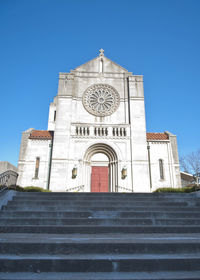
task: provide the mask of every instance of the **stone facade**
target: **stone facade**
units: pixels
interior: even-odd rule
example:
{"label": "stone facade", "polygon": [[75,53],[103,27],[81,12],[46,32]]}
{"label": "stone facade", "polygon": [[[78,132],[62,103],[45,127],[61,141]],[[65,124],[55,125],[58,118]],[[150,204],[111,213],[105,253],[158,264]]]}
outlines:
{"label": "stone facade", "polygon": [[[109,169],[108,186],[110,192],[149,192],[159,187],[180,187],[180,175],[177,149],[176,136],[168,132],[162,133],[146,133],[145,109],[144,105],[143,76],[134,75],[104,56],[102,49],[98,57],[76,68],[69,73],[60,73],[59,78],[58,93],[50,107],[49,112],[48,131],[37,131],[30,129],[22,134],[22,138],[18,168],[19,175],[18,184],[22,186],[32,185],[50,189],[54,191],[91,191],[91,174],[92,166],[98,166],[107,165]],[[49,135],[44,133],[51,131]]]}

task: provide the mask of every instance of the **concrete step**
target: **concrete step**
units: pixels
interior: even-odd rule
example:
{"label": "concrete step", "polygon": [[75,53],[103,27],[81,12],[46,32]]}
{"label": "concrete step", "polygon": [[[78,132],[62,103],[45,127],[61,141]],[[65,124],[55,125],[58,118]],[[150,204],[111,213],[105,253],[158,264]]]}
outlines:
{"label": "concrete step", "polygon": [[30,254],[24,255],[10,255],[0,255],[0,260],[1,264],[0,268],[0,272],[37,272],[38,270],[41,272],[109,272],[136,272],[167,271],[175,271],[179,270],[194,271],[199,271],[200,254],[151,254],[122,254],[118,255],[108,254],[96,254],[62,255],[34,255]]}
{"label": "concrete step", "polygon": [[13,254],[17,256],[24,254],[38,254],[63,255],[68,254],[72,255],[87,254],[112,254],[116,255],[125,254],[193,254],[200,253],[200,242],[195,243],[188,239],[181,240],[181,242],[177,242],[177,240],[165,240],[161,242],[159,240],[152,242],[152,239],[145,242],[142,240],[135,239],[122,240],[119,238],[118,240],[106,239],[106,238],[92,241],[80,238],[77,242],[76,238],[69,238],[66,240],[57,240],[56,244],[55,241],[51,240],[52,243],[48,242],[39,242],[39,240],[33,242],[31,237],[25,242],[21,241],[21,242],[12,240],[12,242],[8,241],[10,240],[4,241],[0,240],[0,247],[1,255],[9,255]]}
{"label": "concrete step", "polygon": [[200,280],[200,271],[189,271],[183,270],[185,271],[170,271],[148,272],[87,272],[81,273],[77,272],[73,273],[57,273],[53,272],[49,273],[42,272],[32,273],[28,272],[10,273],[0,273],[0,279],[3,280]]}
{"label": "concrete step", "polygon": [[159,211],[166,212],[164,211],[173,212],[179,211],[195,212],[200,211],[200,207],[191,207],[187,206],[183,207],[179,206],[180,207],[170,206],[145,206],[147,207],[141,206],[133,206],[127,207],[126,204],[119,206],[103,206],[105,207],[100,206],[96,206],[86,207],[88,206],[83,207],[76,205],[78,206],[68,206],[67,204],[64,206],[57,205],[55,206],[48,206],[40,205],[38,202],[38,205],[33,206],[25,205],[22,207],[18,206],[6,205],[8,206],[3,206],[3,210],[16,211],[37,211],[68,211],[99,211],[132,211],[130,212],[137,211],[148,211],[146,212],[155,211]]}
{"label": "concrete step", "polygon": [[126,197],[138,197],[136,198],[142,197],[146,198],[151,197],[163,197],[161,198],[168,197],[182,197],[180,198],[189,197],[196,197],[196,193],[106,193],[100,192],[102,193],[81,192],[77,193],[78,192],[58,192],[46,193],[38,192],[40,193],[34,192],[18,192],[17,195],[17,197],[42,197],[40,196],[47,197],[64,197],[62,196],[71,197],[107,197],[105,198],[112,197],[117,197],[117,196],[121,198]]}
{"label": "concrete step", "polygon": [[127,243],[128,241],[133,242],[140,242],[140,241],[144,242],[161,243],[165,243],[169,241],[173,243],[179,243],[183,242],[198,243],[200,242],[200,237],[199,233],[174,233],[173,235],[170,233],[160,233],[162,234],[146,233],[141,234],[123,233],[123,234],[115,232],[116,234],[110,233],[100,234],[102,233],[92,234],[77,233],[65,234],[66,235],[55,233],[57,234],[40,234],[36,233],[31,234],[21,233],[0,233],[0,242],[9,242],[13,243],[18,242],[30,242],[30,238],[34,243],[51,243],[55,242],[56,243],[72,241],[75,242],[99,242],[116,243],[120,242]]}
{"label": "concrete step", "polygon": [[156,211],[152,211],[148,212],[144,211],[135,211],[133,212],[129,211],[123,212],[125,211],[95,211],[97,212],[89,211],[79,211],[81,212],[75,211],[48,211],[10,211],[8,210],[0,211],[0,218],[28,218],[26,217],[33,218],[54,218],[58,219],[71,218],[106,218],[104,217],[111,218],[113,217],[118,218],[159,218],[163,219],[172,218],[186,218],[199,219],[200,217],[200,211],[196,212],[186,212],[186,208],[184,212],[178,212],[162,211],[164,212]]}
{"label": "concrete step", "polygon": [[49,233],[57,233],[61,234],[74,233],[85,233],[89,234],[106,233],[113,233],[117,232],[118,233],[200,233],[200,226],[189,225],[187,226],[183,225],[177,226],[178,225],[158,226],[144,225],[140,226],[138,225],[130,226],[132,225],[127,226],[123,225],[122,226],[112,225],[105,226],[95,225],[67,225],[69,226],[41,225],[36,226],[34,225],[9,225],[5,226],[1,225],[0,230],[1,233],[44,233],[42,234]]}
{"label": "concrete step", "polygon": [[[171,201],[172,202],[177,201],[181,202],[186,201],[199,201],[199,198],[197,197],[192,196],[188,197],[174,197],[169,199],[169,197],[137,197],[133,196],[129,197],[129,196],[124,197],[116,196],[89,196],[85,197],[81,196],[69,196],[64,195],[60,196],[46,196],[48,197],[41,196],[37,197],[37,201],[43,202],[48,201],[75,201],[79,202],[83,201],[87,201],[92,202],[90,201],[95,201],[110,202],[108,201],[119,202],[123,201],[130,202],[151,201],[159,201],[157,202],[163,201],[167,202]],[[36,198],[36,196],[15,196],[12,201],[33,201],[33,198]]]}
{"label": "concrete step", "polygon": [[159,219],[151,218],[153,219],[141,218],[120,218],[114,219],[105,217],[103,218],[81,218],[55,219],[45,218],[47,219],[39,218],[0,218],[0,225],[22,225],[20,226],[27,225],[82,225],[99,225],[104,226],[121,225],[119,226],[126,225],[181,225],[200,225],[200,219],[189,219],[183,218],[169,219],[163,218],[165,219]]}
{"label": "concrete step", "polygon": [[54,206],[73,207],[85,207],[83,206],[92,207],[97,206],[106,207],[120,207],[124,206],[129,207],[134,207],[141,206],[146,207],[144,206],[152,207],[150,206],[175,207],[193,206],[195,207],[197,203],[196,201],[182,202],[171,202],[147,201],[142,201],[138,202],[136,201],[132,202],[116,201],[115,202],[111,201],[106,202],[100,201],[64,201],[60,200],[56,201],[44,201],[40,202],[36,201],[29,200],[31,201],[25,201],[21,200],[23,201],[9,201],[7,205],[9,208],[9,206],[13,206],[17,207],[18,206],[22,207],[27,205],[31,207],[38,206],[38,205],[47,206]]}
{"label": "concrete step", "polygon": [[173,280],[188,279],[200,279],[200,200],[193,194],[124,194],[102,193],[98,194],[90,193],[19,193],[0,213],[0,279],[10,280],[37,279],[43,280],[76,279],[104,280],[108,279],[169,279]]}

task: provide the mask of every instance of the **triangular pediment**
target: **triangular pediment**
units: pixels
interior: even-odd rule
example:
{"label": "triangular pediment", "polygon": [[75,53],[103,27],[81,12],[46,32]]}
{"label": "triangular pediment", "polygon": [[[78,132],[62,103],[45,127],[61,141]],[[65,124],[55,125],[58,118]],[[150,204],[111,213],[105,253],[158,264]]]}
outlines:
{"label": "triangular pediment", "polygon": [[100,72],[100,67],[101,60],[103,63],[103,72],[112,73],[120,73],[129,72],[126,69],[114,62],[108,58],[104,56],[99,56],[81,65],[74,69],[75,71],[86,72]]}

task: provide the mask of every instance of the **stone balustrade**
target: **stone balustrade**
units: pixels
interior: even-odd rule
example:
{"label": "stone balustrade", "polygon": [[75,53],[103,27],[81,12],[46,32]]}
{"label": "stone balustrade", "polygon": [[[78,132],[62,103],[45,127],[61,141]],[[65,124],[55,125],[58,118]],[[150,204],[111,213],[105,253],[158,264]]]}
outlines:
{"label": "stone balustrade", "polygon": [[108,125],[94,124],[72,123],[71,126],[71,133],[72,137],[84,137],[105,138],[129,138],[130,136],[130,129],[129,125]]}

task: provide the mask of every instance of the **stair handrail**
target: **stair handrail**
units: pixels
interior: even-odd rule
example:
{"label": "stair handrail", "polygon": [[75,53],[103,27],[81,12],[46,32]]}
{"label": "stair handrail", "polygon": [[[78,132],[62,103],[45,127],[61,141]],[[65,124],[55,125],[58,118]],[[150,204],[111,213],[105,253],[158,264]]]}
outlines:
{"label": "stair handrail", "polygon": [[[7,188],[11,185],[15,185],[16,184],[17,176],[18,178],[18,173],[12,170],[8,170],[3,172],[0,174],[0,187],[3,186],[3,187],[1,190],[0,188],[0,192],[4,191],[5,189],[9,189]],[[15,183],[14,181],[13,184],[10,183],[12,182],[9,182],[9,179],[11,179],[15,178],[14,179]],[[10,178],[12,177],[13,177],[13,178]]]}
{"label": "stair handrail", "polygon": [[[4,190],[8,189],[8,186],[3,187],[1,190],[0,188],[0,192],[1,194]],[[1,187],[1,186],[0,185],[0,187]]]}
{"label": "stair handrail", "polygon": [[74,191],[78,192],[84,189],[84,185],[79,185],[81,186],[77,186],[72,188],[67,189],[66,192]]}
{"label": "stair handrail", "polygon": [[133,190],[125,187],[119,186],[116,188],[121,189],[129,192],[133,192],[131,191]]}

